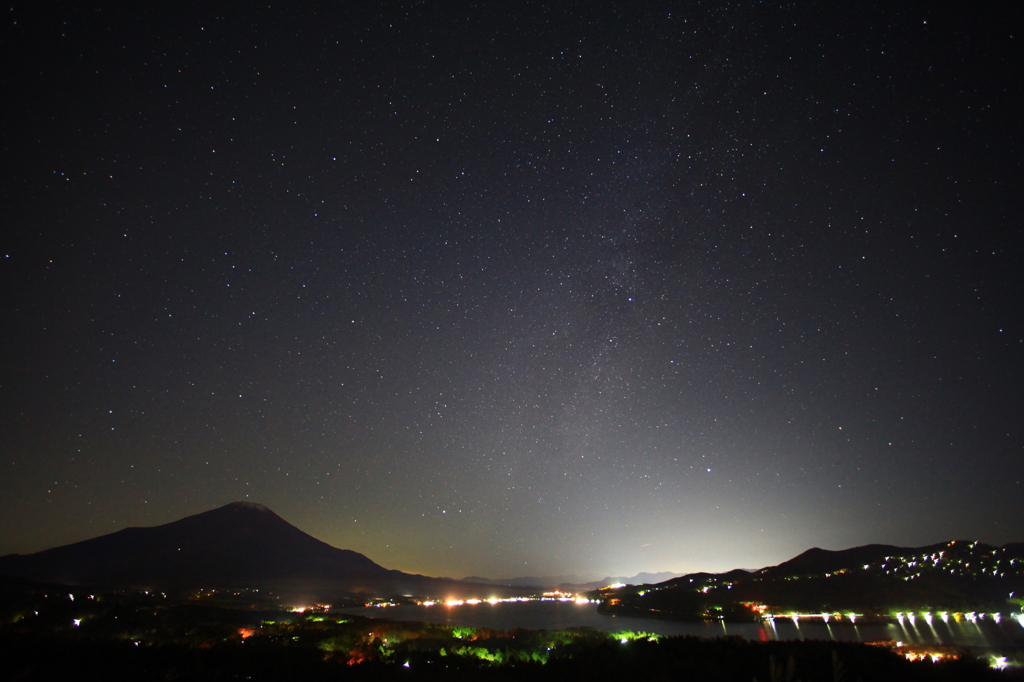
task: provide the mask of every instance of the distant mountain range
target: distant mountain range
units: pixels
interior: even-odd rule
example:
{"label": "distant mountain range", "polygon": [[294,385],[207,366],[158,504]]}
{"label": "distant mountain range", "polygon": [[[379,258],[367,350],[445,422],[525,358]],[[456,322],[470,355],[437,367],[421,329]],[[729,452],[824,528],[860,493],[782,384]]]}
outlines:
{"label": "distant mountain range", "polygon": [[247,502],[234,503],[157,527],[128,528],[100,537],[27,555],[0,556],[0,573],[42,582],[160,590],[255,588],[269,590],[281,595],[329,598],[348,593],[383,595],[410,594],[444,597],[479,596],[482,591],[500,596],[522,594],[523,590],[473,584],[406,573],[382,567],[358,552],[333,547],[294,527],[265,506]]}
{"label": "distant mountain range", "polygon": [[643,572],[630,577],[607,577],[594,581],[583,581],[580,576],[568,575],[541,577],[531,576],[501,579],[491,579],[475,576],[465,577],[464,581],[473,583],[517,587],[529,587],[541,589],[557,589],[570,592],[587,591],[615,584],[646,584],[663,582],[684,574],[665,571],[656,573]]}
{"label": "distant mountain range", "polygon": [[[962,540],[916,548],[870,545],[839,551],[814,548],[784,563],[752,572],[739,569],[720,574],[643,573],[627,578],[607,578],[587,583],[555,582],[555,578],[526,577],[503,580],[433,578],[384,568],[358,552],[333,547],[299,530],[262,505],[237,502],[154,528],[129,528],[96,538],[32,554],[0,556],[0,574],[47,583],[71,585],[175,591],[206,589],[259,589],[292,600],[330,601],[346,595],[413,595],[432,598],[514,596],[556,587],[573,592],[592,591],[603,598],[602,610],[679,618],[751,617],[753,603],[780,613],[789,610],[812,612],[844,610],[878,613],[897,608],[908,610],[920,607],[951,610],[1004,609],[1012,592],[1012,610],[1024,604],[1024,542],[997,547]],[[627,583],[624,588],[600,589],[614,583]]]}

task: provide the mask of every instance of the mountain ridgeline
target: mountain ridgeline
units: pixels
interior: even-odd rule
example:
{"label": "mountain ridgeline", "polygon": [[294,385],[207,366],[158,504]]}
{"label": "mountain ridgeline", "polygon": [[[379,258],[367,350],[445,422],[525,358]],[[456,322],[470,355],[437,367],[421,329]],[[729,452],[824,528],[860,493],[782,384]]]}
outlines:
{"label": "mountain ridgeline", "polygon": [[[42,582],[156,590],[231,589],[262,589],[288,595],[300,594],[311,598],[328,599],[341,594],[427,594],[443,596],[460,596],[481,591],[481,586],[385,569],[359,552],[336,548],[311,536],[285,521],[265,506],[247,502],[237,502],[160,526],[144,528],[133,527],[92,539],[27,555],[10,555],[0,558],[0,573]],[[508,594],[509,588],[489,587],[489,593]]]}
{"label": "mountain ridgeline", "polygon": [[596,589],[614,584],[639,584],[663,582],[684,574],[664,571],[656,573],[643,572],[630,577],[622,576],[614,577],[608,576],[599,580],[585,581],[577,576],[566,575],[562,576],[548,576],[544,577],[532,576],[512,578],[492,579],[475,576],[463,578],[464,581],[492,585],[500,585],[516,587],[526,587],[540,589],[555,589],[567,592],[582,592]]}
{"label": "mountain ridgeline", "polygon": [[599,590],[602,612],[686,619],[723,618],[729,620],[753,620],[765,614],[810,613],[850,613],[885,616],[900,612],[925,611],[1019,613],[1024,603],[1024,542],[996,547],[976,542],[954,541],[917,548],[871,545],[836,551],[813,548],[779,565],[752,571],[734,570],[723,574],[695,573],[657,584]]}
{"label": "mountain ridgeline", "polygon": [[[246,502],[235,503],[156,527],[126,529],[96,538],[31,554],[0,557],[0,574],[41,582],[71,585],[186,592],[193,590],[259,590],[287,598],[323,601],[354,595],[389,597],[406,594],[431,599],[520,596],[552,587],[540,578],[464,581],[405,573],[385,568],[358,552],[336,548],[301,531],[264,506]],[[720,574],[696,573],[651,584],[595,590],[604,612],[664,617],[750,619],[766,612],[846,612],[884,614],[899,610],[1006,611],[1024,604],[1024,542],[1000,547],[957,541],[917,548],[871,545],[838,551],[815,548],[781,564],[756,571],[735,570]],[[595,588],[594,584],[573,586],[575,592]],[[643,578],[661,579],[661,574],[639,574]]]}

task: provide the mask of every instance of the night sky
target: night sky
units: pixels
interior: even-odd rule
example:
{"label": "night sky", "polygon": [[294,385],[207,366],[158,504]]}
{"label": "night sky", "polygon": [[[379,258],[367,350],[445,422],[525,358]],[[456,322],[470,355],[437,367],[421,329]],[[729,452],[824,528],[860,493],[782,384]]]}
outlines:
{"label": "night sky", "polygon": [[3,7],[0,153],[0,553],[35,551],[136,525],[157,525],[238,500],[261,502],[312,535],[393,568],[439,576],[603,575],[761,567],[814,546],[837,549],[873,542],[915,546],[951,539],[1024,541],[1024,247],[1024,24],[1009,4],[859,2],[534,2],[138,3],[18,2]]}

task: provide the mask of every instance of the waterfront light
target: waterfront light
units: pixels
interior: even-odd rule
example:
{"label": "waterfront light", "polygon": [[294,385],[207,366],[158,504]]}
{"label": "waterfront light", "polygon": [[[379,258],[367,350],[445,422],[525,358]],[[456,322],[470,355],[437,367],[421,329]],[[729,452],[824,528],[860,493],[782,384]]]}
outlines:
{"label": "waterfront light", "polygon": [[1009,665],[1008,661],[1006,657],[994,657],[991,666],[992,667],[999,670],[1005,669]]}

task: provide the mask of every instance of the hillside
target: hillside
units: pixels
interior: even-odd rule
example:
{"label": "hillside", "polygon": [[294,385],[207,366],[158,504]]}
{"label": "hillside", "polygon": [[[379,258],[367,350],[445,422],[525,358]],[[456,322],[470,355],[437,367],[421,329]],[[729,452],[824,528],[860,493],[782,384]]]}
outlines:
{"label": "hillside", "polygon": [[1024,544],[1016,543],[995,547],[975,542],[954,541],[911,549],[876,544],[837,551],[814,548],[781,564],[752,572],[737,570],[722,574],[696,573],[657,584],[598,591],[604,612],[629,613],[678,618],[703,618],[754,619],[761,613],[854,613],[884,615],[899,611],[1000,612],[1020,612],[1019,604],[1007,601],[1011,594],[1024,595]]}

